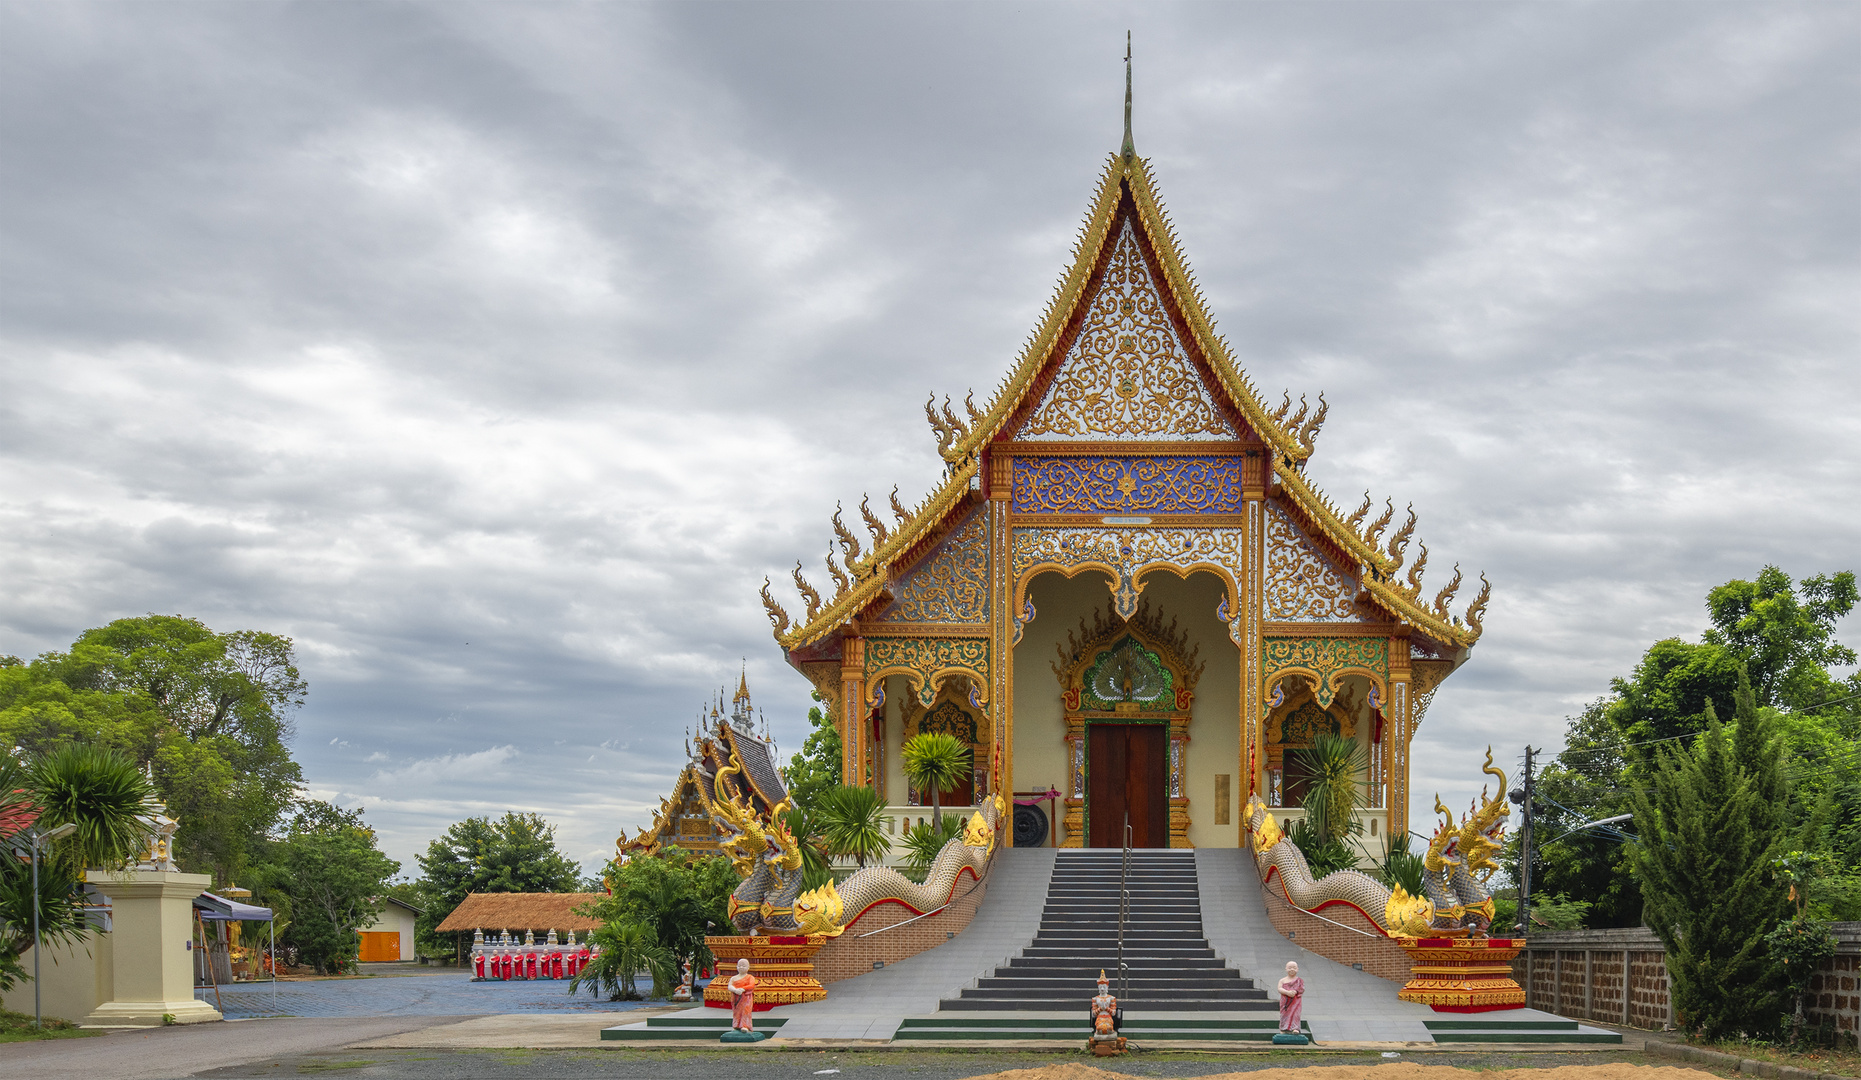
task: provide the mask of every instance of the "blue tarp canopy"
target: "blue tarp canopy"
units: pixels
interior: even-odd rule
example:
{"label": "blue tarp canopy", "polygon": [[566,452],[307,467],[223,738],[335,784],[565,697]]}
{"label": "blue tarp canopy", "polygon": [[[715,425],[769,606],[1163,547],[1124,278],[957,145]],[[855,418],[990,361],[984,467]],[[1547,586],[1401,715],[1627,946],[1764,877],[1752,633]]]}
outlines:
{"label": "blue tarp canopy", "polygon": [[275,917],[271,908],[244,904],[208,893],[201,893],[193,902],[193,906],[200,911],[200,918],[211,921],[270,921]]}

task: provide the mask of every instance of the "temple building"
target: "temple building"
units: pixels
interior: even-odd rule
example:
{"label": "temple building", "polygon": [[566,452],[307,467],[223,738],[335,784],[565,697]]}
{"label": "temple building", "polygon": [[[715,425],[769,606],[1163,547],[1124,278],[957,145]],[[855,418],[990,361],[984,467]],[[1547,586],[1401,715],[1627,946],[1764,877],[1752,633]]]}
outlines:
{"label": "temple building", "polygon": [[995,792],[1017,797],[1016,843],[1116,847],[1126,829],[1139,847],[1237,846],[1243,839],[1242,807],[1255,792],[1285,820],[1296,820],[1306,781],[1297,751],[1325,732],[1356,739],[1364,751],[1361,853],[1380,855],[1387,835],[1406,833],[1410,742],[1437,689],[1479,640],[1490,584],[1457,616],[1449,606],[1465,582],[1457,565],[1433,591],[1422,584],[1429,557],[1411,508],[1366,496],[1353,512],[1342,511],[1306,477],[1327,407],[1322,396],[1265,400],[1217,334],[1156,194],[1149,163],[1132,151],[1127,117],[1126,144],[1105,166],[1072,264],[1025,350],[988,400],[934,398],[923,406],[946,469],[943,484],[914,508],[891,496],[889,514],[860,499],[862,529],[837,511],[825,595],[795,570],[798,618],[762,586],[777,643],[832,710],[843,738],[845,782],[875,787],[894,808],[929,801],[905,785],[898,747],[918,731],[947,730],[972,748],[971,776],[943,804],[977,803]]}
{"label": "temple building", "polygon": [[721,838],[711,809],[718,772],[730,765],[733,754],[743,762],[743,773],[725,776],[726,791],[745,800],[758,814],[765,815],[788,797],[774,744],[765,731],[760,737],[755,732],[756,714],[744,674],[726,713],[721,694],[686,746],[688,762],[675,782],[671,796],[662,799],[651,825],[629,840],[624,834],[616,840],[620,855],[651,854],[673,845],[692,855],[719,854]]}

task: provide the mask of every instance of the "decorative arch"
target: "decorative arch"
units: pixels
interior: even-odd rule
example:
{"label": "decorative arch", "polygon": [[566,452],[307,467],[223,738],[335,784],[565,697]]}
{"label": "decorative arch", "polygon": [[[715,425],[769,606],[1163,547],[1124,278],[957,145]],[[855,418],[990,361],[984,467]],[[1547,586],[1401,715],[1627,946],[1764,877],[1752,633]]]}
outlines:
{"label": "decorative arch", "polygon": [[[1157,570],[1166,570],[1184,579],[1203,570],[1217,575],[1226,586],[1222,609],[1232,615],[1241,611],[1239,583],[1245,579],[1245,527],[1233,526],[1098,527],[1094,526],[1042,526],[1013,528],[1011,562],[1014,612],[1027,611],[1027,586],[1034,576],[1049,570],[1070,578],[1090,569],[1108,575],[1114,615],[1124,619],[1134,618],[1140,606],[1144,579]],[[1238,619],[1230,622],[1231,636],[1239,633]]]}
{"label": "decorative arch", "polygon": [[875,707],[883,701],[883,682],[890,675],[903,676],[910,684],[919,703],[928,708],[952,676],[959,676],[968,689],[971,704],[979,708],[987,704],[990,666],[989,643],[985,637],[869,637],[864,643],[864,683],[871,688],[872,700],[869,704]]}
{"label": "decorative arch", "polygon": [[[978,703],[972,687],[959,677],[944,681],[928,706],[917,700],[915,695],[907,698],[903,712],[903,737],[906,741],[923,731],[942,731],[953,735],[971,749],[971,774],[968,799],[961,803],[952,801],[949,805],[969,805],[989,795],[993,734],[988,708]],[[908,805],[928,805],[928,796],[907,786]]]}
{"label": "decorative arch", "polygon": [[1078,631],[1070,631],[1052,667],[1060,686],[1068,747],[1068,790],[1065,802],[1066,847],[1082,847],[1086,809],[1086,751],[1088,726],[1095,722],[1154,723],[1167,727],[1170,746],[1169,771],[1170,847],[1188,847],[1188,804],[1184,772],[1194,689],[1206,665],[1174,617],[1165,625],[1161,612],[1143,602],[1128,620],[1112,612],[1095,611],[1090,621],[1082,618]]}
{"label": "decorative arch", "polygon": [[1268,637],[1263,640],[1262,704],[1270,709],[1279,708],[1286,700],[1285,682],[1291,677],[1309,686],[1320,707],[1329,707],[1344,678],[1350,675],[1361,675],[1371,682],[1380,698],[1387,698],[1389,640],[1383,637]]}
{"label": "decorative arch", "polygon": [[1321,733],[1354,738],[1358,736],[1356,715],[1358,700],[1348,688],[1335,699],[1320,702],[1310,686],[1301,680],[1290,680],[1291,690],[1280,695],[1283,701],[1269,713],[1266,722],[1267,803],[1274,807],[1300,805],[1302,784],[1288,773],[1286,752],[1309,747]]}

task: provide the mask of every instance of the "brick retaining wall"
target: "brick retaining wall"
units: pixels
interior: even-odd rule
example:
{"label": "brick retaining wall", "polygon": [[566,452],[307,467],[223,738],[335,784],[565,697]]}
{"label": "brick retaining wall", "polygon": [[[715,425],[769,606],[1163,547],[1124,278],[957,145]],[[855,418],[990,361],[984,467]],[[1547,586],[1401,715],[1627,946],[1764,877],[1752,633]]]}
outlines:
{"label": "brick retaining wall", "polygon": [[1293,906],[1279,890],[1276,874],[1263,891],[1269,916],[1276,930],[1301,947],[1339,963],[1355,967],[1398,984],[1405,984],[1410,978],[1410,963],[1406,953],[1372,921],[1352,906],[1335,903],[1316,915]]}
{"label": "brick retaining wall", "polygon": [[[823,985],[873,971],[875,962],[893,963],[945,943],[968,926],[986,893],[986,878],[978,883],[962,874],[954,891],[955,898],[946,908],[923,918],[898,902],[882,902],[869,909],[845,929],[842,934],[826,943],[814,959],[814,975]],[[899,928],[876,934],[872,932],[895,925]],[[909,926],[898,925],[916,918]]]}

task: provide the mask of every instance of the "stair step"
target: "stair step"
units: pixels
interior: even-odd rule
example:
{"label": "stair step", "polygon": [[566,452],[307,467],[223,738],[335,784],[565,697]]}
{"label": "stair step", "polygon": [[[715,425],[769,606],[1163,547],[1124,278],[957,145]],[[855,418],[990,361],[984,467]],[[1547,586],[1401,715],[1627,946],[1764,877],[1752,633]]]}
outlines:
{"label": "stair step", "polygon": [[[941,1000],[938,1006],[941,1012],[1041,1011],[1077,1011],[1084,1014],[1089,1002],[1089,998],[1067,998],[1045,999],[1017,997],[1003,1000],[964,998]],[[1124,1002],[1125,1008],[1175,1012],[1277,1012],[1277,1004],[1271,1001],[1227,1000],[1138,1000]]]}

